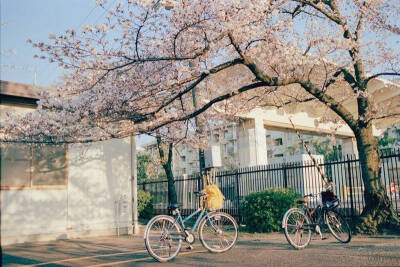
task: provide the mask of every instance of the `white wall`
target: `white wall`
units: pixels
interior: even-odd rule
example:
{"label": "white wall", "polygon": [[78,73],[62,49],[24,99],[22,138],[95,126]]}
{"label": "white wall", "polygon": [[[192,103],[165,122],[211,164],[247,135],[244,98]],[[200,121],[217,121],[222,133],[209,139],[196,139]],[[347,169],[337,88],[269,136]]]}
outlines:
{"label": "white wall", "polygon": [[[93,230],[97,230],[115,228],[117,225],[116,201],[123,199],[129,202],[131,198],[130,185],[130,147],[129,138],[123,139],[115,139],[83,146],[78,144],[70,146],[69,159],[68,207],[67,226],[70,231]],[[131,216],[130,215],[131,209],[128,209],[128,213],[120,218],[124,226],[130,225]]]}
{"label": "white wall", "polygon": [[[130,182],[131,166],[129,137],[124,139],[116,139],[84,145],[77,144],[68,146],[68,185],[63,189],[36,189],[26,188],[18,190],[1,190],[1,237],[2,245],[16,243],[59,239],[92,235],[107,235],[116,233],[118,216],[115,202],[124,196],[127,202],[131,201]],[[120,226],[127,229],[131,224],[131,213],[130,204],[127,213],[122,216]],[[13,112],[24,113],[33,109],[0,105],[0,111],[9,110]]]}

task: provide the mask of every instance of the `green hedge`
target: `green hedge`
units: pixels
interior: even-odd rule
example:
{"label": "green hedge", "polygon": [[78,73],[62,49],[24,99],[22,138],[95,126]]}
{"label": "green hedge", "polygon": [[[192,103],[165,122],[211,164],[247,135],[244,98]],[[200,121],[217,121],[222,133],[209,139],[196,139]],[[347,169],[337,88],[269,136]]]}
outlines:
{"label": "green hedge", "polygon": [[278,188],[274,188],[263,191],[251,193],[245,197],[241,207],[241,212],[248,231],[253,232],[265,232],[280,231],[282,219],[286,211],[295,205],[295,200],[301,196],[292,189]]}
{"label": "green hedge", "polygon": [[151,199],[151,195],[149,192],[141,191],[143,190],[138,190],[137,194],[138,198],[138,211],[139,217],[147,219],[152,217],[153,213],[153,205]]}

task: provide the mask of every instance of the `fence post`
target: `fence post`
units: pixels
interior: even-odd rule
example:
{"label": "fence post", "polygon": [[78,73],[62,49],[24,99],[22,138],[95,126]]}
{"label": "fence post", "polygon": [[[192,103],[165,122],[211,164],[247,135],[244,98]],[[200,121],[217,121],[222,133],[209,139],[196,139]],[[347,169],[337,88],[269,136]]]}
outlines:
{"label": "fence post", "polygon": [[352,177],[351,164],[350,159],[352,159],[352,156],[349,160],[349,155],[346,155],[347,161],[347,165],[349,176],[348,175],[349,181],[350,193],[351,211],[351,217],[354,217],[354,207],[353,194]]}
{"label": "fence post", "polygon": [[287,166],[284,162],[282,165],[283,169],[283,176],[284,176],[283,178],[284,188],[287,188]]}
{"label": "fence post", "polygon": [[236,182],[236,196],[237,194],[236,199],[237,199],[236,203],[237,215],[239,220],[241,219],[240,216],[240,204],[239,206],[240,198],[240,192],[239,175],[239,170],[236,170],[235,178]]}
{"label": "fence post", "polygon": [[198,176],[198,191],[201,191],[203,189],[201,184],[202,180],[203,174],[201,171]]}

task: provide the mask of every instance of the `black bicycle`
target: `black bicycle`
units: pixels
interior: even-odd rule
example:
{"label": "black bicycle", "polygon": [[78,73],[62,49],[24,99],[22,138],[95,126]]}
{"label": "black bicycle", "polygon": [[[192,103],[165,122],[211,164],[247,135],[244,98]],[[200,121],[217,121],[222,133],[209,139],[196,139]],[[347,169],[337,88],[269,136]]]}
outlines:
{"label": "black bicycle", "polygon": [[[282,225],[287,240],[295,249],[304,249],[309,243],[313,233],[318,233],[322,240],[321,226],[326,225],[333,236],[339,241],[343,243],[348,243],[351,239],[351,232],[348,224],[343,217],[343,216],[338,213],[337,208],[340,202],[336,195],[332,191],[332,184],[330,184],[325,191],[315,194],[306,195],[302,198],[297,200],[297,204],[302,204],[302,207],[289,209],[285,214],[283,218]],[[321,194],[322,204],[318,204],[316,208],[309,208],[308,205],[310,198],[319,196]]]}

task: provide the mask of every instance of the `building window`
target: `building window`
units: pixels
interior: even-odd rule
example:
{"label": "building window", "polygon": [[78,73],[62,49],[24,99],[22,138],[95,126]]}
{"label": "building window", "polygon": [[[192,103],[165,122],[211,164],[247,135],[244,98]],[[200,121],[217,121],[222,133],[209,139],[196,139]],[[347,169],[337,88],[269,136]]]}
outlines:
{"label": "building window", "polygon": [[224,130],[224,139],[229,140],[234,139],[233,133],[233,129],[231,128],[227,129],[229,130]]}
{"label": "building window", "polygon": [[65,188],[67,184],[67,145],[41,145],[19,144],[7,144],[0,149],[1,163],[1,189],[44,189]]}
{"label": "building window", "polygon": [[279,158],[279,157],[283,157],[285,155],[281,154],[275,154],[274,157]]}
{"label": "building window", "polygon": [[234,152],[234,144],[230,144],[232,145],[227,145],[226,149],[226,153],[229,154],[233,154]]}
{"label": "building window", "polygon": [[213,136],[214,141],[218,142],[220,137],[218,133],[215,133]]}
{"label": "building window", "polygon": [[277,138],[275,139],[274,140],[274,145],[279,146],[283,145],[283,143],[282,138]]}

